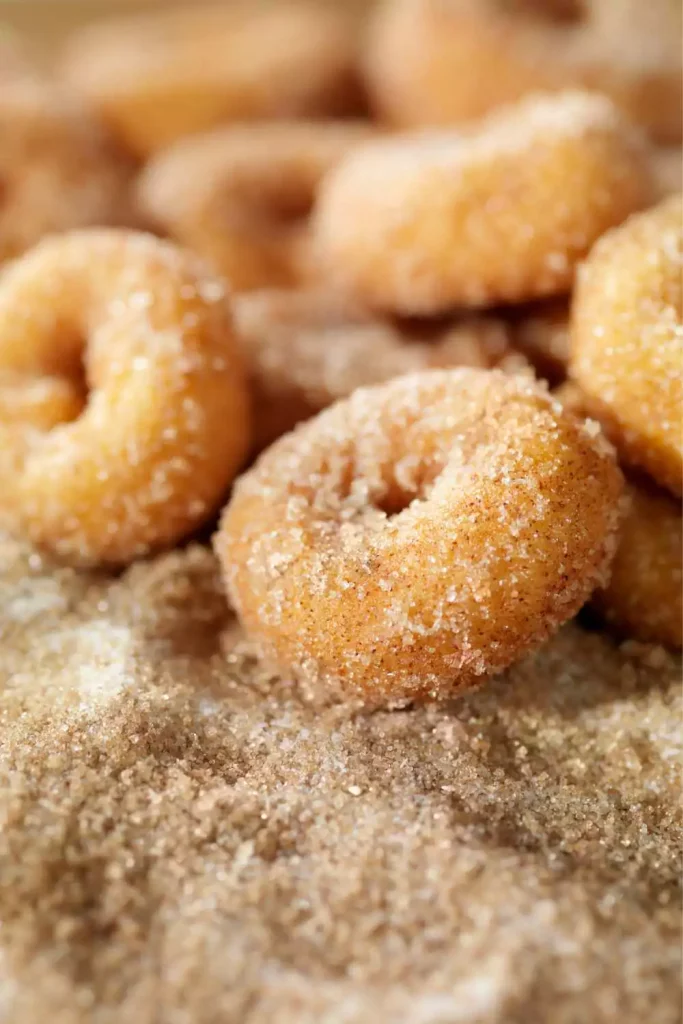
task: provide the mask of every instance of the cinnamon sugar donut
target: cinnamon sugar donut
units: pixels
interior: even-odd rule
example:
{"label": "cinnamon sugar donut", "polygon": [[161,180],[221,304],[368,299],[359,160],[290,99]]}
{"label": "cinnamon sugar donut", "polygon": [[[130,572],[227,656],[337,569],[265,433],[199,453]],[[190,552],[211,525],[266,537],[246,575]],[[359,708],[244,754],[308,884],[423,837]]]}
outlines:
{"label": "cinnamon sugar donut", "polygon": [[403,324],[377,319],[342,296],[319,290],[266,290],[237,296],[234,305],[235,322],[252,382],[255,414],[255,448],[259,451],[286,431],[359,387],[379,383],[393,377],[431,367],[468,366],[487,368],[500,365],[509,372],[532,372],[526,360],[511,348],[507,329],[500,318],[472,316],[457,323]]}
{"label": "cinnamon sugar donut", "polygon": [[1,85],[0,93],[0,263],[18,255],[37,242],[45,234],[97,224],[121,224],[129,218],[128,195],[130,169],[91,116],[77,103],[42,83],[24,78]]}
{"label": "cinnamon sugar donut", "polygon": [[454,124],[476,119],[531,92],[583,87],[606,93],[630,116],[661,141],[674,142],[681,138],[683,112],[681,98],[681,0],[588,0],[549,6],[528,0],[388,0],[380,8],[370,32],[365,64],[367,82],[377,110],[390,121],[403,126]]}
{"label": "cinnamon sugar donut", "polygon": [[[594,593],[590,604],[602,617],[622,633],[642,641],[680,648],[683,638],[683,521],[681,502],[644,477],[630,474],[626,481],[627,510],[621,526],[619,542],[612,565],[609,583]],[[553,393],[566,409],[584,419],[589,415],[585,396],[573,382],[566,382]]]}
{"label": "cinnamon sugar donut", "polygon": [[240,3],[196,6],[123,18],[86,27],[72,41],[63,64],[66,81],[94,104],[122,140],[135,152],[145,157],[184,135],[204,131],[220,123],[261,118],[304,116],[340,112],[356,101],[355,73],[356,24],[347,12],[304,0],[282,0],[264,5],[244,0]]}
{"label": "cinnamon sugar donut", "polygon": [[[204,275],[192,256],[151,236],[130,232],[93,230],[67,234],[46,241],[8,267],[0,282],[0,370],[5,387],[0,389],[0,480],[4,511],[13,529],[73,563],[124,563],[143,553],[178,540],[207,517],[223,496],[249,445],[249,422],[245,381],[221,286]],[[85,405],[78,394],[88,389]]]}
{"label": "cinnamon sugar donut", "polygon": [[324,180],[317,208],[317,242],[333,276],[366,303],[403,313],[429,314],[459,305],[478,306],[521,301],[568,291],[576,264],[603,232],[649,201],[652,189],[646,147],[607,98],[574,92],[548,97],[535,97],[492,117],[469,135],[436,134],[370,143],[350,155]]}
{"label": "cinnamon sugar donut", "polygon": [[231,599],[246,628],[282,667],[308,679],[322,679],[374,702],[450,695],[505,667],[544,640],[579,609],[596,584],[605,582],[617,535],[622,478],[605,440],[550,398],[543,387],[521,377],[468,368],[428,371],[357,391],[274,444],[237,483],[214,542]]}
{"label": "cinnamon sugar donut", "polygon": [[621,527],[619,544],[613,563],[609,585],[593,594],[592,604],[606,620],[627,635],[646,642],[653,642],[680,649],[683,641],[683,521],[680,501],[643,480],[629,480],[627,491],[631,505]]}
{"label": "cinnamon sugar donut", "polygon": [[626,461],[645,470],[658,482],[680,496],[683,482],[683,433],[681,429],[681,411],[683,407],[683,203],[678,195],[631,219],[621,227],[605,235],[593,249],[579,276],[572,311],[570,373],[583,391],[589,411],[604,424]]}
{"label": "cinnamon sugar donut", "polygon": [[258,287],[292,285],[305,274],[304,255],[308,242],[308,217],[322,176],[360,143],[375,134],[369,124],[361,122],[320,122],[276,122],[228,127],[200,136],[183,139],[151,161],[140,177],[137,192],[141,214],[150,222],[202,254],[239,291]]}

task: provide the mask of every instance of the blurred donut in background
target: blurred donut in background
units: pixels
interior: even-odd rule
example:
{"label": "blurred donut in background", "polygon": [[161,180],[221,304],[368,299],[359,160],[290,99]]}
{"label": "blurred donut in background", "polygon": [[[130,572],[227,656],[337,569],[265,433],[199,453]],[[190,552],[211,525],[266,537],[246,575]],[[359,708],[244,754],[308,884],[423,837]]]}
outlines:
{"label": "blurred donut in background", "polygon": [[130,222],[129,190],[131,167],[100,125],[78,100],[29,75],[20,75],[0,87],[0,264],[19,255],[47,234],[92,225],[116,225]]}
{"label": "blurred donut in background", "polygon": [[469,132],[432,131],[369,143],[343,160],[322,185],[315,219],[316,241],[331,279],[370,306],[406,315],[434,315],[461,306],[476,308],[565,294],[572,286],[576,266],[603,233],[652,200],[653,188],[646,141],[606,96],[571,91],[563,93],[533,96],[493,113]]}
{"label": "blurred donut in background", "polygon": [[234,303],[235,322],[244,360],[251,378],[255,419],[255,451],[260,451],[282,434],[334,402],[353,393],[356,388],[380,383],[396,376],[425,369],[467,366],[485,369],[499,367],[507,371],[532,374],[528,362],[512,348],[508,328],[498,316],[475,316],[432,322],[403,322],[379,318],[341,295],[325,290],[283,290],[271,289],[237,296]]}
{"label": "blurred donut in background", "polygon": [[682,6],[677,0],[450,0],[384,0],[370,30],[364,64],[368,87],[378,114],[395,124],[406,127],[434,124],[455,124],[480,118],[499,105],[513,101],[530,92],[585,87],[604,92],[660,141],[671,142],[681,140],[683,109],[681,70]]}
{"label": "blurred donut in background", "polygon": [[118,136],[138,155],[145,156],[190,133],[205,131],[222,122],[267,118],[338,114],[354,108],[358,101],[358,85],[355,70],[358,21],[342,9],[305,0],[290,0],[262,5],[240,0],[234,3],[177,8],[92,24],[73,36],[63,60],[63,74],[66,82],[95,106]]}
{"label": "blurred donut in background", "polygon": [[143,171],[137,185],[137,202],[141,216],[150,224],[200,252],[236,291],[295,284],[316,273],[313,261],[309,256],[309,217],[322,177],[357,145],[377,134],[370,122],[355,121],[261,122],[224,127],[207,134],[182,139],[151,160]]}

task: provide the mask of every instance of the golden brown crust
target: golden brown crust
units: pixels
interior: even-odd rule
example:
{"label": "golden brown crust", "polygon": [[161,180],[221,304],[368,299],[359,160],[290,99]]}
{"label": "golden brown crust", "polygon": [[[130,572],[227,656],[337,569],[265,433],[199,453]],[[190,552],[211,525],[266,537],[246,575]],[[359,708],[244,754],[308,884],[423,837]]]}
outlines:
{"label": "golden brown crust", "polygon": [[645,143],[605,97],[583,93],[568,93],[557,96],[534,97],[495,115],[465,136],[445,133],[369,143],[343,161],[323,182],[316,215],[318,246],[332,277],[368,304],[408,314],[433,314],[459,305],[476,307],[566,293],[572,283],[575,267],[603,232],[649,202],[653,189]]}
{"label": "golden brown crust", "polygon": [[[131,232],[93,231],[68,234],[46,241],[8,268],[0,283],[0,369],[28,380],[23,405],[13,386],[13,407],[0,425],[3,457],[0,466],[5,509],[12,528],[73,563],[121,563],[177,540],[205,519],[220,502],[250,443],[247,398],[242,368],[220,283],[208,278],[189,254],[149,236]],[[83,376],[90,392],[82,414],[75,401]],[[67,381],[66,395],[55,394],[54,377]],[[41,404],[34,391],[46,388]]]}
{"label": "golden brown crust", "polygon": [[609,585],[593,594],[592,604],[605,619],[623,633],[642,641],[656,643],[679,649],[683,642],[683,521],[680,501],[644,481],[633,479],[627,485],[630,506],[621,528],[619,543],[612,566]]}
{"label": "golden brown crust", "polygon": [[605,581],[619,526],[622,479],[611,450],[600,434],[570,415],[537,384],[496,371],[461,369],[410,375],[374,388],[360,389],[272,446],[237,484],[215,540],[230,597],[246,627],[285,670],[322,679],[374,702],[447,695],[505,667],[575,614],[597,584]]}
{"label": "golden brown crust", "polygon": [[588,408],[605,426],[624,460],[645,470],[658,482],[680,496],[683,480],[683,433],[680,428],[683,396],[683,209],[680,197],[674,197],[635,217],[599,241],[580,273],[572,311],[570,372],[584,393]]}

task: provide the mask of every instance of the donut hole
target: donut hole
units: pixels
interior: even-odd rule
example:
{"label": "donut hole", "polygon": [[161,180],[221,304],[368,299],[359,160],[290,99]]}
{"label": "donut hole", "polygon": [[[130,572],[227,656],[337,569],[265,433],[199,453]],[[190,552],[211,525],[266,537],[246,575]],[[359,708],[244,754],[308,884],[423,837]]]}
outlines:
{"label": "donut hole", "polygon": [[447,453],[419,453],[404,455],[396,460],[389,458],[385,460],[363,457],[362,451],[359,457],[349,459],[344,469],[340,493],[342,504],[349,504],[352,508],[357,506],[373,515],[378,512],[389,520],[396,518],[408,509],[428,500],[447,463]]}
{"label": "donut hole", "polygon": [[35,430],[43,433],[77,420],[82,413],[87,401],[87,394],[84,382],[58,376],[35,376],[3,370],[0,374],[0,423],[6,426]]}

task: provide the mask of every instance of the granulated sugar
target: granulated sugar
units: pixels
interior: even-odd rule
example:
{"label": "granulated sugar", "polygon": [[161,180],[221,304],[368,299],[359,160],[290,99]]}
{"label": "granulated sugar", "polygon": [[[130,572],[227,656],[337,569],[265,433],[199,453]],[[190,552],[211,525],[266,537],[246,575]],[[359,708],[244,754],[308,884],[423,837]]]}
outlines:
{"label": "granulated sugar", "polygon": [[0,787],[0,1018],[12,1024],[49,1020],[51,1024],[375,1024],[460,1024],[464,1022],[675,1022],[680,1020],[680,667],[660,649],[626,645],[570,624],[539,653],[478,692],[447,705],[368,714],[349,706],[308,698],[261,667],[226,609],[212,555],[199,546],[138,565],[118,580],[54,569],[14,542],[0,539],[0,718],[2,733]]}

